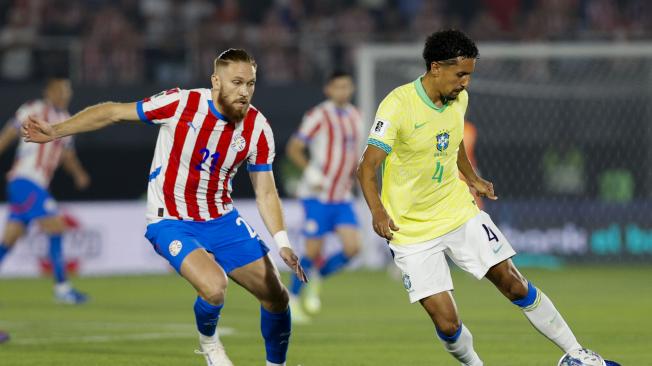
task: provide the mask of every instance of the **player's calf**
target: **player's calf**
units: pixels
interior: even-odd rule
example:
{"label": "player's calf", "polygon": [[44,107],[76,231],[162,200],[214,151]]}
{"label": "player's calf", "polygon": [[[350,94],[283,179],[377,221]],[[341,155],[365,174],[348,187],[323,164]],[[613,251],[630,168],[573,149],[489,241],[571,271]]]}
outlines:
{"label": "player's calf", "polygon": [[286,306],[284,310],[280,312],[274,312],[267,310],[262,305],[260,309],[261,315],[261,332],[265,342],[267,366],[285,365],[287,352],[288,350],[291,332],[291,315],[290,308]]}
{"label": "player's calf", "polygon": [[559,347],[565,352],[569,352],[582,347],[559,312],[548,297],[541,291],[535,287],[530,283],[528,283],[528,292],[523,298],[511,301],[523,310],[524,314],[536,329]]}

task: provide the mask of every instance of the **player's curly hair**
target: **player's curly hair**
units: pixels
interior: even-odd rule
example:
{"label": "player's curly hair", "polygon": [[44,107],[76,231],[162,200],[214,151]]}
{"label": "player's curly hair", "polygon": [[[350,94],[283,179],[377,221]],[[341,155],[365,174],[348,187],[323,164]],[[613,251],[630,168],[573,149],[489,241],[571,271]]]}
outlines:
{"label": "player's curly hair", "polygon": [[229,48],[221,53],[214,61],[214,69],[217,70],[218,66],[226,66],[231,63],[236,62],[246,62],[257,68],[256,62],[252,56],[248,54],[246,50],[242,49],[233,48]]}
{"label": "player's curly hair", "polygon": [[470,39],[467,35],[460,31],[451,29],[434,32],[426,40],[422,55],[425,61],[427,70],[430,70],[432,62],[450,60],[459,57],[475,59],[479,57],[479,53],[474,41]]}

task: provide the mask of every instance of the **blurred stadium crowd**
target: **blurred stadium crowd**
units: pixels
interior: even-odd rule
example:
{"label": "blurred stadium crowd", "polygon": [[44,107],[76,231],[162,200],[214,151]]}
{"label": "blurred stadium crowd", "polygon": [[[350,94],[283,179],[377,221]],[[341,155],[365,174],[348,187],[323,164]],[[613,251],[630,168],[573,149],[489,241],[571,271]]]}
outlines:
{"label": "blurred stadium crowd", "polygon": [[69,70],[75,80],[88,84],[129,84],[141,82],[189,82],[205,78],[206,70],[218,50],[234,46],[245,47],[255,55],[260,65],[260,80],[268,84],[281,85],[299,81],[317,81],[335,67],[352,68],[355,47],[364,42],[417,41],[434,29],[445,27],[461,27],[477,40],[531,41],[584,40],[632,40],[648,38],[652,35],[652,2],[642,0],[364,0],[89,0],[1,0],[0,5],[0,78],[3,82],[21,82],[34,80],[55,70]]}

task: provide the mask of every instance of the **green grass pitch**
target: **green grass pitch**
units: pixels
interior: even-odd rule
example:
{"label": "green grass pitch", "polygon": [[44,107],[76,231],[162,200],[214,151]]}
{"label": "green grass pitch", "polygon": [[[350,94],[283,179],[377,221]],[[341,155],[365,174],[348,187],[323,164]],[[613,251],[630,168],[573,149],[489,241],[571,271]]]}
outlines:
{"label": "green grass pitch", "polygon": [[[85,278],[76,280],[78,287],[93,296],[89,304],[77,307],[53,304],[50,283],[47,279],[0,279],[0,328],[11,332],[12,340],[0,346],[0,366],[49,365],[83,366],[150,365],[203,365],[203,357],[192,354],[197,345],[192,314],[193,290],[176,275],[160,276]],[[345,272],[323,283],[323,311],[310,325],[294,327],[287,366],[457,365],[435,338],[433,326],[420,305],[410,305],[401,282],[392,279],[384,272]],[[652,267],[571,267],[557,271],[525,268],[524,274],[547,293],[561,311],[583,344],[627,366],[652,365],[652,316]],[[487,365],[514,366],[554,366],[561,355],[558,349],[534,330],[522,314],[496,291],[488,281],[478,281],[459,271],[454,271],[455,295],[464,322],[473,332],[476,348]],[[236,365],[264,365],[264,347],[259,331],[259,309],[253,298],[231,281],[219,326],[225,330],[222,339],[230,356]]]}

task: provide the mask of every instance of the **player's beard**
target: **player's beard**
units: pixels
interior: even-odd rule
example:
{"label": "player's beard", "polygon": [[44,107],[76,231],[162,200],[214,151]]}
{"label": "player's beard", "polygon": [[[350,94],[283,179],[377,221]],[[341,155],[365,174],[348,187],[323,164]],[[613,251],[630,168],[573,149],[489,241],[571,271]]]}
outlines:
{"label": "player's beard", "polygon": [[249,106],[249,102],[241,109],[236,108],[236,103],[242,98],[238,98],[233,101],[234,102],[230,102],[223,96],[222,92],[218,97],[218,104],[222,107],[224,114],[230,121],[235,122],[241,121],[247,113]]}
{"label": "player's beard", "polygon": [[459,95],[464,89],[460,89],[458,90],[454,90],[448,95],[444,96],[446,102],[456,100]]}

